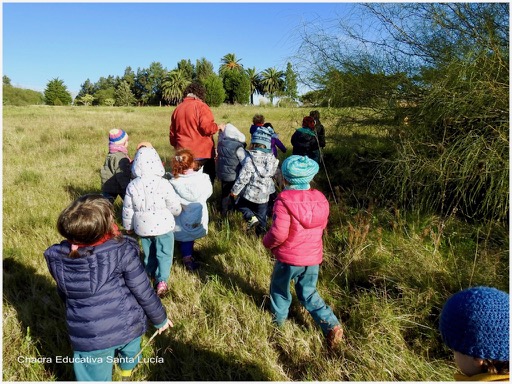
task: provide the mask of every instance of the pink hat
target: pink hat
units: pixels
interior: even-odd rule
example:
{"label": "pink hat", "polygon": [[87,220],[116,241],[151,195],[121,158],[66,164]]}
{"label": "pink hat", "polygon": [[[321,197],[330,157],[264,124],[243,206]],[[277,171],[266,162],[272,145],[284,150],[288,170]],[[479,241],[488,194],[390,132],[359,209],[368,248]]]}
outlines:
{"label": "pink hat", "polygon": [[128,139],[128,135],[124,130],[120,129],[111,129],[109,132],[109,144],[120,145],[124,144]]}

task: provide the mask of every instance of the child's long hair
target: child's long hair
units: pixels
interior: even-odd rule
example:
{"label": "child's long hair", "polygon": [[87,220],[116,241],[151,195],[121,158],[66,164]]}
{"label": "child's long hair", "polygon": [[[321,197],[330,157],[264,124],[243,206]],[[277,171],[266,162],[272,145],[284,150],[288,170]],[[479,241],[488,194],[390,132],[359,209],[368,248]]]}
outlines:
{"label": "child's long hair", "polygon": [[[114,233],[114,227],[115,221],[114,217],[113,206],[109,200],[98,194],[88,194],[77,199],[60,213],[57,223],[57,228],[60,234],[72,244],[77,245],[87,245],[94,244],[107,235]],[[70,257],[74,258],[78,256],[78,252],[74,250],[70,253]]]}
{"label": "child's long hair", "polygon": [[172,173],[175,178],[178,178],[180,174],[185,174],[186,171],[191,168],[195,170],[196,168],[196,164],[193,153],[187,149],[183,149],[176,151],[174,158],[172,160]]}

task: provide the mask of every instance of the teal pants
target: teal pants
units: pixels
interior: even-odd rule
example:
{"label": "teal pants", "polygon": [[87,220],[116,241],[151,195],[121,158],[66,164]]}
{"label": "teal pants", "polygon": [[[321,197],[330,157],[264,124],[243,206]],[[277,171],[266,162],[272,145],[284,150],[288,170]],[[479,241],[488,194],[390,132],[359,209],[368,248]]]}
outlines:
{"label": "teal pants", "polygon": [[141,237],[141,241],[144,254],[144,264],[146,272],[150,277],[154,277],[156,283],[162,281],[167,282],[169,278],[173,260],[174,246],[174,236],[173,231],[165,234],[156,236]]}
{"label": "teal pants", "polygon": [[135,360],[134,358],[141,349],[141,337],[138,337],[127,344],[105,349],[86,352],[74,351],[74,362],[73,367],[77,381],[112,381],[112,375],[113,363],[116,362],[122,370],[131,370],[136,366],[140,358],[140,356]]}
{"label": "teal pants", "polygon": [[320,327],[324,335],[327,336],[328,332],[336,326],[340,324],[330,307],[326,305],[324,301],[320,296],[316,288],[319,270],[319,265],[303,267],[301,266],[293,266],[276,260],[271,278],[270,295],[270,309],[273,315],[273,321],[279,325],[282,325],[288,317],[289,310],[292,300],[292,295],[290,289],[290,282],[294,282],[296,294],[300,302],[312,316],[314,320]]}

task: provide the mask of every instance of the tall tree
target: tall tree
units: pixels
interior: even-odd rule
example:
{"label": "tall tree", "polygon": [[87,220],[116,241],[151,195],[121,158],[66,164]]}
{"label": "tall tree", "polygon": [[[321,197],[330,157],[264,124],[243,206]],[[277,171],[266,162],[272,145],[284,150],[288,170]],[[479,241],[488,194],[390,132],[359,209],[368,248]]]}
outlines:
{"label": "tall tree", "polygon": [[169,103],[173,105],[177,105],[183,97],[183,93],[186,87],[190,84],[190,80],[187,75],[187,73],[180,69],[176,69],[169,72],[166,76],[162,84],[162,91],[163,99]]}
{"label": "tall tree", "polygon": [[292,64],[288,61],[286,71],[284,75],[284,95],[292,99],[292,100],[296,100],[298,98],[297,81],[297,74],[293,71]]}
{"label": "tall tree", "polygon": [[232,70],[224,72],[222,79],[225,91],[226,91],[226,99],[228,103],[233,104],[238,103],[243,104],[247,104],[250,99],[250,86],[249,79],[245,71]]}
{"label": "tall tree", "polygon": [[216,73],[212,73],[204,79],[203,83],[206,89],[206,99],[205,101],[209,106],[214,107],[220,106],[226,98],[226,94],[223,85],[222,80]]}
{"label": "tall tree", "polygon": [[67,105],[71,104],[72,100],[71,94],[68,91],[64,81],[58,78],[55,78],[49,81],[44,92],[45,103],[48,105]]}
{"label": "tall tree", "polygon": [[136,99],[130,88],[130,84],[126,80],[122,80],[116,89],[115,94],[115,101],[116,105],[121,106],[131,106],[136,103]]}
{"label": "tall tree", "polygon": [[189,81],[192,81],[195,77],[195,69],[189,58],[188,60],[182,59],[177,64],[177,69],[181,71]]}
{"label": "tall tree", "polygon": [[249,79],[250,89],[250,102],[253,106],[254,104],[254,93],[263,94],[263,92],[261,84],[261,78],[259,73],[254,66],[251,68],[247,68],[246,71],[247,75]]}
{"label": "tall tree", "polygon": [[227,71],[237,70],[238,71],[242,70],[243,68],[242,64],[240,64],[241,59],[237,59],[235,54],[233,53],[229,53],[222,57],[219,72],[221,76]]}
{"label": "tall tree", "polygon": [[204,83],[205,80],[212,74],[214,74],[214,67],[212,63],[205,58],[201,58],[196,61],[195,71],[196,71],[196,79]]}
{"label": "tall tree", "polygon": [[272,67],[273,68],[268,68],[261,72],[261,81],[262,87],[265,92],[269,97],[272,104],[275,96],[284,90],[284,73]]}

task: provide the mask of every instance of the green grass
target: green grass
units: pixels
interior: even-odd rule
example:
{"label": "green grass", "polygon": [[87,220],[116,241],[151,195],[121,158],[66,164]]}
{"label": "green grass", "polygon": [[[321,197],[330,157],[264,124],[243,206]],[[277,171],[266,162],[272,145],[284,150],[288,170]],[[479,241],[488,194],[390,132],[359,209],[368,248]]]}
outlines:
{"label": "green grass", "polygon": [[[155,339],[143,354],[146,360],[135,370],[134,379],[140,381],[182,380],[199,381],[450,381],[455,368],[449,351],[442,345],[437,329],[439,310],[449,294],[471,285],[485,284],[508,290],[508,228],[504,223],[465,223],[454,217],[443,218],[403,211],[384,202],[372,202],[362,190],[371,168],[370,160],[391,151],[386,127],[359,109],[321,110],[327,136],[326,161],[333,189],[329,188],[324,169],[318,176],[317,185],[332,202],[318,289],[343,324],[346,336],[343,348],[329,354],[319,329],[294,297],[289,320],[281,330],[273,326],[267,309],[272,257],[259,240],[243,232],[244,222],[238,215],[220,224],[217,208],[219,185],[210,201],[209,235],[197,242],[202,267],[197,274],[186,272],[176,252],[170,280],[170,294],[162,300],[175,327]],[[118,126],[130,134],[130,156],[139,141],[151,141],[165,162],[174,154],[168,142],[168,131],[171,108],[27,107],[3,107],[3,381],[50,381],[74,379],[71,364],[55,364],[55,356],[69,356],[71,352],[65,325],[64,308],[57,295],[43,257],[44,249],[61,240],[55,226],[58,215],[67,204],[82,194],[100,191],[99,171],[107,151],[107,130]],[[274,126],[291,154],[290,137],[310,109],[290,108],[223,106],[212,110],[218,122],[231,122],[247,135],[254,114],[262,113]],[[120,379],[116,369],[114,379]]]}

